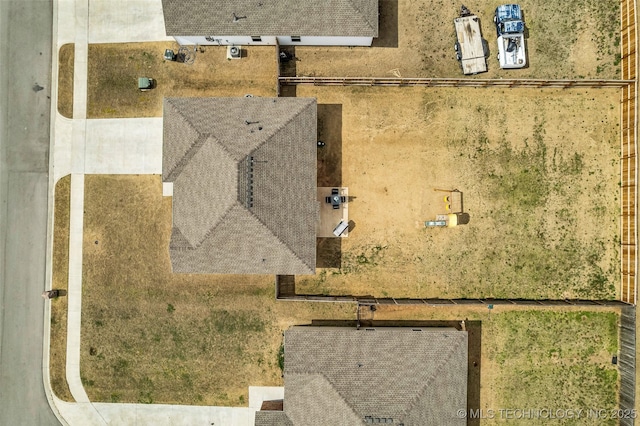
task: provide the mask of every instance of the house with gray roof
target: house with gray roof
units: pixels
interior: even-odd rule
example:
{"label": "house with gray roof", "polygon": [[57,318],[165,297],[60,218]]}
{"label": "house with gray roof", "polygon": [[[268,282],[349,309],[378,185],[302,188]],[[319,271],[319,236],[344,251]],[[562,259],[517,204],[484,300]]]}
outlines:
{"label": "house with gray roof", "polygon": [[174,37],[179,44],[218,45],[276,45],[318,45],[371,46],[374,37],[378,37],[378,0],[227,0],[162,0],[166,34]]}
{"label": "house with gray roof", "polygon": [[316,263],[316,226],[319,216],[319,205],[317,199],[317,104],[314,98],[254,98],[168,98],[164,100],[163,125],[163,190],[165,195],[172,194],[172,231],[169,250],[173,272],[184,273],[258,274],[314,274]]}
{"label": "house with gray roof", "polygon": [[451,328],[407,328],[403,327],[361,328],[304,326],[291,328],[284,333],[284,398],[281,410],[270,409],[256,412],[255,426],[288,425],[292,426],[381,424],[412,426],[436,425],[441,426],[466,425],[466,418],[458,413],[467,409],[468,333]]}

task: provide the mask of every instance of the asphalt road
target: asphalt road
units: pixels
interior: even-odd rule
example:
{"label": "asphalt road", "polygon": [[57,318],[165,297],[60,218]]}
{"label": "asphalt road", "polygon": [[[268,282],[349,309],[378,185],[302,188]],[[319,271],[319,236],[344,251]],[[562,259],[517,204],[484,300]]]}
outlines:
{"label": "asphalt road", "polygon": [[52,4],[50,0],[0,0],[0,425],[55,425],[59,423],[49,407],[44,390],[42,370],[44,301],[40,296],[45,286],[45,271],[50,110],[50,84],[52,29]]}

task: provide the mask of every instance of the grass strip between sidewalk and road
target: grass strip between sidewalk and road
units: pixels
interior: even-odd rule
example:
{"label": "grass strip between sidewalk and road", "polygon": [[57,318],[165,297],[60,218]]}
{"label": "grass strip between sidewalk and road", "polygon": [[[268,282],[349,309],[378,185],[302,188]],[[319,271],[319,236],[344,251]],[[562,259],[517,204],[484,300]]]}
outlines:
{"label": "grass strip between sidewalk and road", "polygon": [[[54,216],[54,237],[52,279],[52,288],[66,291],[68,287],[69,267],[70,204],[71,176],[67,175],[59,180],[56,184],[55,189]],[[67,296],[51,299],[50,361],[50,379],[53,392],[56,396],[64,401],[71,402],[75,401],[69,389],[66,377],[67,323],[68,303]]]}

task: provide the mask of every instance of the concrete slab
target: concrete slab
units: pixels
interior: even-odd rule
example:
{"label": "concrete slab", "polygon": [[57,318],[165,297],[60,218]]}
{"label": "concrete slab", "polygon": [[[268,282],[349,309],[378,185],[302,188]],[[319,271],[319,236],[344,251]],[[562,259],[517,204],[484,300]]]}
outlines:
{"label": "concrete slab", "polygon": [[259,411],[262,405],[263,401],[284,400],[284,387],[261,387],[249,386],[249,406],[252,410]]}
{"label": "concrete slab", "polygon": [[82,119],[86,118],[87,90],[88,45],[87,42],[87,20],[89,7],[88,0],[76,0],[75,5],[75,17],[74,60],[74,82],[73,105],[73,118]]}
{"label": "concrete slab", "polygon": [[84,172],[88,174],[162,174],[162,150],[163,118],[134,118],[132,119],[103,119],[86,121],[86,133],[84,157]]}
{"label": "concrete slab", "polygon": [[54,184],[62,177],[71,173],[72,169],[72,149],[73,121],[58,114],[56,114],[53,132],[53,137],[51,158],[52,164],[51,168],[53,176],[53,180]]}
{"label": "concrete slab", "polygon": [[182,425],[186,426],[199,425],[222,425],[253,426],[255,414],[253,410],[245,407],[223,407],[189,406],[154,404],[120,404],[94,403],[93,405],[107,424],[114,426],[127,426],[132,425],[143,426],[168,425],[175,426]]}
{"label": "concrete slab", "polygon": [[102,418],[98,412],[91,403],[71,403],[63,401],[54,396],[54,402],[58,411],[63,418],[67,425],[73,426],[77,425],[98,426],[107,425],[106,421]]}
{"label": "concrete slab", "polygon": [[[71,25],[69,24],[75,22],[75,2],[62,0],[63,1],[55,1],[54,20],[57,20],[55,38],[53,41],[55,46],[59,47],[67,43],[71,43],[75,42],[75,35],[76,29],[75,25]],[[54,69],[58,65],[54,63]]]}
{"label": "concrete slab", "polygon": [[[320,220],[317,227],[317,237],[335,237],[333,231],[338,224],[342,221],[348,223],[349,218],[348,213],[349,204],[348,201],[348,188],[344,187],[338,188],[339,195],[347,198],[347,203],[341,203],[339,209],[333,209],[332,204],[326,202],[326,198],[331,196],[333,187],[318,187],[317,192],[317,199],[320,204]],[[348,229],[342,233],[341,238],[346,238],[348,235]]]}
{"label": "concrete slab", "polygon": [[92,0],[89,16],[89,26],[88,39],[89,43],[108,43],[131,42],[174,40],[173,37],[166,36],[162,6],[161,0]]}
{"label": "concrete slab", "polygon": [[171,182],[163,182],[163,196],[173,196],[173,183]]}

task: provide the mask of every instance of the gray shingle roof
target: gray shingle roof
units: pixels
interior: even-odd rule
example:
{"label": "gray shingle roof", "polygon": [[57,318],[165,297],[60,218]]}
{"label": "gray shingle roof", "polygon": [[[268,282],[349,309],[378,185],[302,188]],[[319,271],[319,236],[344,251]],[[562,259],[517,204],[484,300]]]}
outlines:
{"label": "gray shingle roof", "polygon": [[316,198],[317,115],[315,98],[166,98],[164,104],[163,181],[173,183],[173,226],[170,249],[173,271],[188,273],[226,273],[315,274],[316,248],[316,225],[319,207]]}
{"label": "gray shingle roof", "polygon": [[294,425],[365,424],[367,419],[393,419],[393,424],[416,425],[465,425],[465,419],[457,416],[458,409],[466,410],[468,333],[450,329],[425,329],[416,332],[406,328],[378,328],[374,331],[325,327],[293,327],[285,332],[285,383],[284,412]]}
{"label": "gray shingle roof", "polygon": [[293,426],[293,424],[288,418],[284,412],[280,411],[257,411],[255,414],[255,426]]}
{"label": "gray shingle roof", "polygon": [[[167,35],[176,36],[288,36],[337,36],[378,37],[378,0],[208,0],[162,0]],[[233,14],[247,17],[234,22]]]}

